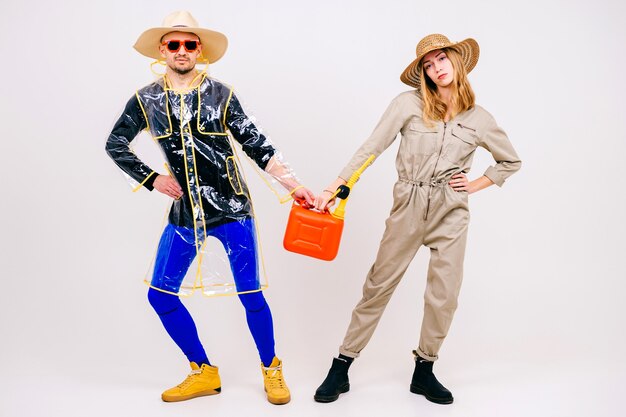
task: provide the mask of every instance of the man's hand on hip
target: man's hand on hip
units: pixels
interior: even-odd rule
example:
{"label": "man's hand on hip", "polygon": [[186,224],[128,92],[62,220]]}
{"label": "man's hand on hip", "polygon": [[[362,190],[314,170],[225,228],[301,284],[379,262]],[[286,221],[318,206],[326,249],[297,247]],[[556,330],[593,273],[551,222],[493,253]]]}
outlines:
{"label": "man's hand on hip", "polygon": [[180,186],[175,179],[168,175],[158,175],[153,184],[154,188],[158,191],[171,197],[175,199],[179,199],[183,195],[182,190]]}

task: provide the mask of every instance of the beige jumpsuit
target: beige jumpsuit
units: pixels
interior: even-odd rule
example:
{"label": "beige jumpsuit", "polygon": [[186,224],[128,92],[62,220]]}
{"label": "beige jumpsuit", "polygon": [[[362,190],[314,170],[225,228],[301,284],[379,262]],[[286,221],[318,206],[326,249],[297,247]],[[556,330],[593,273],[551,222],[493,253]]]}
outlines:
{"label": "beige jumpsuit", "polygon": [[424,312],[418,354],[427,360],[436,360],[441,345],[448,332],[457,304],[463,273],[463,263],[469,219],[468,192],[456,192],[447,184],[453,174],[469,172],[475,149],[480,146],[488,150],[496,161],[495,165],[488,168],[484,175],[499,186],[521,166],[521,162],[503,130],[499,128],[491,115],[479,106],[458,115],[447,123],[437,122],[430,126],[422,120],[422,103],[415,90],[399,94],[391,103],[370,137],[357,151],[349,163],[339,175],[346,180],[372,154],[378,156],[393,142],[400,131],[402,137],[396,160],[398,178],[393,191],[394,201],[376,259],[366,278],[362,298],[353,311],[351,321],[339,352],[347,356],[356,358],[369,341],[393,292],[419,248],[423,245],[429,248],[431,253],[424,299]]}

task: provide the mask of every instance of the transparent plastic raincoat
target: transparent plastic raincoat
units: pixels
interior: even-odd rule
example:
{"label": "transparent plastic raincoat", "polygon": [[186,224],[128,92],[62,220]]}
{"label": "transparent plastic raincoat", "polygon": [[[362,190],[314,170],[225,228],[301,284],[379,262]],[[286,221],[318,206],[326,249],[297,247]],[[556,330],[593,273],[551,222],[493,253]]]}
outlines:
{"label": "transparent plastic raincoat", "polygon": [[158,174],[139,159],[130,146],[131,141],[143,130],[148,130],[160,148],[171,176],[176,179],[183,190],[183,196],[171,204],[166,226],[146,281],[153,288],[173,294],[188,295],[200,287],[205,295],[224,295],[259,291],[268,285],[260,280],[257,242],[252,204],[229,134],[240,144],[243,151],[263,170],[270,171],[271,163],[280,165],[278,181],[285,184],[285,177],[295,177],[282,161],[274,146],[244,111],[232,88],[202,73],[195,87],[184,91],[170,90],[165,76],[138,91],[129,101],[107,140],[106,151],[138,189],[144,187],[151,190]]}

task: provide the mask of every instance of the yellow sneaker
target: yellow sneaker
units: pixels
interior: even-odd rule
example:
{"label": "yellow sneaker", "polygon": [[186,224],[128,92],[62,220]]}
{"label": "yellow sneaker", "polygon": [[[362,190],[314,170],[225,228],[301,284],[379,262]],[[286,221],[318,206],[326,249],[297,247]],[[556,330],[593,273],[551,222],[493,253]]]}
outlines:
{"label": "yellow sneaker", "polygon": [[221,383],[217,367],[204,364],[200,367],[194,362],[190,363],[192,371],[182,383],[163,392],[162,396],[162,400],[166,402],[171,402],[182,401],[197,397],[218,394],[221,392]]}
{"label": "yellow sneaker", "polygon": [[265,367],[261,363],[261,367],[264,379],[264,387],[267,394],[267,398],[270,403],[279,405],[288,403],[290,400],[290,392],[284,380],[282,372],[282,362],[276,357],[274,357],[272,362],[269,367]]}

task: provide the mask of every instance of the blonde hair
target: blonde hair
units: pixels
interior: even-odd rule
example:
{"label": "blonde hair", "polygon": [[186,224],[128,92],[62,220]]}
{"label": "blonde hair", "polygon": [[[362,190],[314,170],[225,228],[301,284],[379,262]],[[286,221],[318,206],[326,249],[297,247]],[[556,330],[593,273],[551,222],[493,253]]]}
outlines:
{"label": "blonde hair", "polygon": [[[450,107],[451,118],[474,107],[475,103],[475,95],[467,77],[467,72],[459,52],[452,48],[443,48],[454,69],[454,78],[451,84],[452,91]],[[426,73],[422,64],[420,62],[419,69],[421,75],[420,80],[420,90],[424,106],[422,115],[425,122],[438,121],[443,121],[448,111],[448,107],[439,96],[436,85]]]}

